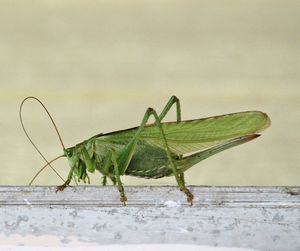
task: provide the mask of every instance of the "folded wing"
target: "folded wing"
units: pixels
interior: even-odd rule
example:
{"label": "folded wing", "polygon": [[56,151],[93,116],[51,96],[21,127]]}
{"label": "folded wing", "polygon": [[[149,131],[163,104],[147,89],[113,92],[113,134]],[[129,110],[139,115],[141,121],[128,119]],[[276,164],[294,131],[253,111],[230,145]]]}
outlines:
{"label": "folded wing", "polygon": [[[255,134],[267,128],[270,124],[270,120],[267,114],[257,111],[249,111],[245,112],[241,112],[193,120],[189,120],[178,122],[171,122],[161,123],[170,149],[174,153],[179,155],[186,154],[197,151],[201,151],[239,137]],[[114,148],[120,148],[125,145],[130,141],[137,131],[138,127],[134,127],[126,130],[118,131],[101,135],[96,139]],[[158,147],[163,147],[163,144],[160,132],[156,124],[146,125],[140,136],[138,144],[146,143]]]}

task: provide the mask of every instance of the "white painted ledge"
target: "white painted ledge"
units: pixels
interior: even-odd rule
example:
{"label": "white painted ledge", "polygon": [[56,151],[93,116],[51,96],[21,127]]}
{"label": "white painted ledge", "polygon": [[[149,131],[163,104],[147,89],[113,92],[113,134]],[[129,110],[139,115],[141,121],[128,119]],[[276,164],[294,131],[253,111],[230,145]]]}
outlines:
{"label": "white painted ledge", "polygon": [[[87,246],[71,246],[55,247],[55,251],[103,251],[157,251],[253,251],[253,249],[235,248],[218,247],[202,246],[196,245],[192,245],[172,244],[174,245],[166,244],[142,244],[138,245],[138,244],[133,245],[124,244],[120,245],[109,245]],[[0,251],[53,251],[53,247],[35,246],[0,246]]]}
{"label": "white painted ledge", "polygon": [[31,245],[54,246],[73,245],[71,246],[118,244],[180,244],[246,248],[260,250],[300,250],[300,187],[190,187],[196,199],[192,207],[187,204],[185,197],[176,187],[125,187],[128,200],[126,208],[119,201],[119,193],[115,187],[104,187],[82,186],[67,188],[63,193],[55,193],[55,187],[1,187],[0,189],[0,245]]}

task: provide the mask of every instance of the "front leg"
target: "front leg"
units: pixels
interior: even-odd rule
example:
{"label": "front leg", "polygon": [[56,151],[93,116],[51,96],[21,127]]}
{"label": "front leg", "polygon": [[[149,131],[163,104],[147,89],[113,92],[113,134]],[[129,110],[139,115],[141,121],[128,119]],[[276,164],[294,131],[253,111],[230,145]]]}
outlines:
{"label": "front leg", "polygon": [[72,167],[71,168],[71,169],[68,175],[68,177],[66,181],[65,180],[64,184],[61,185],[56,187],[56,192],[61,192],[68,186],[69,186],[70,183],[72,179],[75,166],[74,166]]}

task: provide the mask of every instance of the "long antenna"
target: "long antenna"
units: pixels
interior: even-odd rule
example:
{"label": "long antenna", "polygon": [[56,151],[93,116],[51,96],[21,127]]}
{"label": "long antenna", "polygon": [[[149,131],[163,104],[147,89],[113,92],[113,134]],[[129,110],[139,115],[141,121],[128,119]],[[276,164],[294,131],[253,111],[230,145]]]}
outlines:
{"label": "long antenna", "polygon": [[[51,163],[62,157],[64,157],[64,155],[61,155],[57,157],[50,161],[39,170],[32,179],[29,184],[29,186],[32,185],[33,182],[37,177],[46,167],[50,165],[50,163]],[[63,178],[61,177],[60,176],[55,169],[53,169],[60,178],[65,182]]]}
{"label": "long antenna", "polygon": [[25,102],[26,101],[30,99],[33,99],[40,103],[40,104],[44,109],[48,115],[56,131],[63,149],[65,149],[63,142],[56,125],[54,121],[49,112],[45,106],[38,98],[31,96],[24,98],[23,101],[21,103],[19,111],[19,116],[22,128],[25,134],[29,140],[36,150],[45,161],[48,164],[42,168],[33,179],[30,183],[31,184],[36,177],[45,167],[49,165],[54,172],[65,182],[65,181],[52,166],[50,163],[51,163],[59,158],[64,156],[65,155],[60,156],[49,162],[41,152],[35,144],[27,132],[24,125],[22,115],[22,109]]}

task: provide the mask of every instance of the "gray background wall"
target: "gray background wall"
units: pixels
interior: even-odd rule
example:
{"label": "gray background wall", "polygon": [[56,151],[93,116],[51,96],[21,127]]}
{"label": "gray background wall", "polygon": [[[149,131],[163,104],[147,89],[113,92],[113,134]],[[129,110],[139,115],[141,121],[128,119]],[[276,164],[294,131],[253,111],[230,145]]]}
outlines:
{"label": "gray background wall", "polygon": [[[171,95],[175,94],[181,99],[183,120],[246,110],[261,110],[267,112],[272,120],[272,126],[257,140],[222,153],[197,165],[187,172],[188,184],[231,185],[300,185],[300,157],[299,153],[300,103],[300,6],[299,1],[183,1],[104,1],[0,1],[0,147],[1,170],[0,184],[26,184],[43,163],[22,132],[18,118],[19,105],[24,96],[33,95],[43,100],[53,116],[60,130],[66,146],[71,146],[95,134],[131,127],[139,124],[147,107],[151,106],[160,111]],[[38,105],[31,103],[24,108],[25,122],[31,135],[46,156],[50,159],[63,152],[48,119]],[[175,184],[173,178],[150,181],[125,177],[124,184]],[[57,184],[61,182],[51,170],[47,170],[38,179],[36,184]],[[66,160],[59,160],[55,166],[61,174],[66,176],[69,168]],[[100,174],[92,175],[93,184],[99,184]],[[167,119],[175,119],[174,111]]]}

